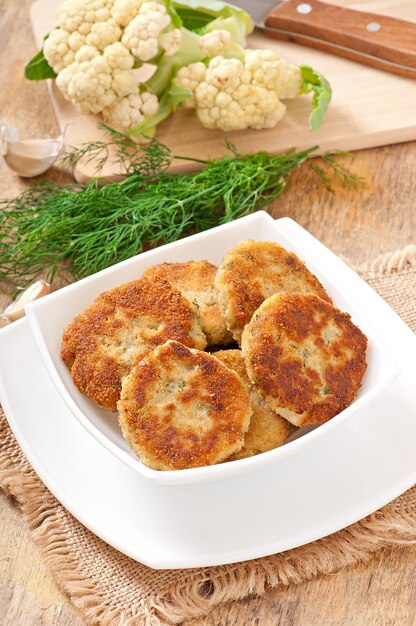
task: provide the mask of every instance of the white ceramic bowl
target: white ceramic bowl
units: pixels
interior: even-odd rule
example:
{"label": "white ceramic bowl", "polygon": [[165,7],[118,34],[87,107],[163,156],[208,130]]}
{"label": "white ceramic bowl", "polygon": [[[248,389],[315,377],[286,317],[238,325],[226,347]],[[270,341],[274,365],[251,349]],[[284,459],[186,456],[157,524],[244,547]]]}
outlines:
{"label": "white ceramic bowl", "polygon": [[[94,438],[118,458],[150,480],[165,484],[176,485],[203,482],[246,473],[269,464],[271,469],[278,471],[279,459],[286,455],[298,455],[301,465],[302,449],[327,429],[336,429],[339,424],[358,411],[381,392],[401,373],[378,335],[374,331],[364,301],[356,302],[353,291],[348,284],[348,275],[356,276],[350,269],[348,274],[343,271],[343,283],[338,282],[336,270],[308,251],[308,238],[301,235],[306,232],[287,217],[274,221],[266,212],[258,212],[247,217],[139,255],[77,282],[28,305],[26,311],[30,326],[40,353],[51,377],[60,395],[72,413]],[[369,338],[369,346],[367,355],[368,367],[359,392],[354,402],[337,416],[325,424],[277,449],[247,459],[205,467],[175,471],[155,471],[142,464],[132,451],[122,436],[116,415],[100,409],[79,392],[73,383],[68,369],[60,358],[60,347],[63,330],[73,317],[92,302],[97,295],[118,285],[138,278],[148,266],[164,262],[175,262],[206,259],[211,262],[218,264],[226,252],[238,242],[247,239],[275,241],[287,249],[296,253],[317,276],[328,292],[337,307],[351,314],[353,320]]]}

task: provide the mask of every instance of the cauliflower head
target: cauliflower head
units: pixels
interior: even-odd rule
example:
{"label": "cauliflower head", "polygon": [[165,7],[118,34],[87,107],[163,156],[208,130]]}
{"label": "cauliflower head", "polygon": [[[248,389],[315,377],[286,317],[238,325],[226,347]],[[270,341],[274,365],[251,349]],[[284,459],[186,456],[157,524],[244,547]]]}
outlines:
{"label": "cauliflower head", "polygon": [[76,52],[85,45],[93,46],[102,51],[107,46],[121,39],[121,29],[115,20],[111,18],[110,10],[113,4],[113,0],[64,0],[58,11],[58,20],[59,28],[53,29],[44,43],[43,52],[48,63],[57,74],[74,62]]}
{"label": "cauliflower head", "polygon": [[[211,60],[205,70],[205,76],[196,86],[182,70],[177,73],[176,81],[180,86],[187,87],[193,91],[196,111],[198,117],[205,128],[217,128],[225,131],[240,130],[248,128],[260,129],[265,128],[272,128],[284,115],[286,108],[279,98],[277,91],[266,86],[255,79],[253,72],[245,66],[244,60],[234,58],[230,59],[218,56]],[[202,72],[201,66],[192,69],[192,77],[196,79],[196,72]]]}
{"label": "cauliflower head", "polygon": [[[56,84],[66,98],[85,113],[101,113],[109,124],[133,134],[151,135],[158,125],[179,107],[194,108],[199,119],[205,127],[229,130],[272,128],[283,116],[286,110],[282,100],[293,98],[301,94],[312,93],[312,113],[309,119],[311,129],[315,130],[320,127],[331,99],[331,87],[323,76],[308,66],[297,66],[281,58],[272,50],[246,50],[246,37],[253,29],[253,22],[245,11],[220,0],[95,0],[64,0],[58,11],[58,27],[53,29],[40,52],[25,66],[25,76],[32,80],[56,77]],[[137,68],[149,61],[153,66],[153,74],[135,72]],[[139,86],[140,75],[144,83]]]}
{"label": "cauliflower head", "polygon": [[75,61],[59,73],[56,79],[57,86],[63,94],[65,98],[74,104],[83,112],[97,114],[114,103],[117,99],[128,95],[137,91],[137,81],[133,72],[129,69],[112,68],[112,59],[114,59],[114,48],[109,46],[110,50],[106,49],[102,55],[98,49],[91,46],[82,46],[75,56]]}
{"label": "cauliflower head", "polygon": [[126,132],[135,126],[144,122],[145,118],[156,113],[159,108],[159,100],[156,96],[147,92],[131,94],[114,102],[112,105],[103,109],[102,113],[104,121],[114,128],[122,132]]}

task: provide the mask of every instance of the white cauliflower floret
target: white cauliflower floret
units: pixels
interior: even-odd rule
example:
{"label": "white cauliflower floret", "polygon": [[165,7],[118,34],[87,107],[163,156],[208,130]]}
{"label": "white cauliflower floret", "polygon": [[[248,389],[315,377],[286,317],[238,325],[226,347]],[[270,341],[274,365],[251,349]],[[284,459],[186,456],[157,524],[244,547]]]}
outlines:
{"label": "white cauliflower floret", "polygon": [[84,45],[79,49],[75,55],[75,61],[79,63],[90,61],[94,58],[100,55],[100,52],[94,46]]}
{"label": "white cauliflower floret", "polygon": [[245,57],[245,67],[249,70],[252,75],[252,80],[253,84],[259,85],[273,90],[277,92],[278,97],[282,99],[293,98],[299,95],[302,82],[301,72],[299,67],[279,57],[274,51],[268,50],[249,50]]}
{"label": "white cauliflower floret", "polygon": [[195,89],[196,112],[201,123],[208,128],[218,128],[225,131],[238,130],[249,128],[272,128],[283,116],[286,109],[285,105],[281,103],[275,90],[255,84],[253,75],[239,59],[226,59],[220,56],[211,60],[206,71],[205,78]]}
{"label": "white cauliflower floret", "polygon": [[102,113],[104,121],[114,128],[124,132],[137,125],[142,123],[145,118],[156,113],[159,107],[159,102],[157,97],[149,93],[145,92],[141,94],[137,93],[129,95],[115,102],[110,106],[105,108]]}
{"label": "white cauliflower floret", "polygon": [[119,69],[128,70],[133,68],[134,63],[134,59],[126,47],[120,42],[116,42],[106,47],[103,54],[112,69]]}
{"label": "white cauliflower floret", "polygon": [[169,26],[171,22],[170,18],[167,13],[165,6],[156,2],[144,2],[139,9],[139,13],[127,26],[122,37],[122,42],[132,53],[135,56],[142,61],[148,61],[157,56],[159,49],[159,36],[165,28]]}
{"label": "white cauliflower floret", "polygon": [[136,77],[132,71],[128,70],[113,70],[112,88],[115,92],[118,97],[123,97],[135,92],[138,82]]}
{"label": "white cauliflower floret", "polygon": [[87,44],[97,47],[101,51],[108,46],[120,40],[121,34],[121,29],[114,19],[110,19],[107,21],[93,24],[91,30],[86,39]]}
{"label": "white cauliflower floret", "polygon": [[279,63],[280,69],[280,76],[277,88],[278,94],[281,99],[291,99],[297,97],[300,93],[302,82],[302,78],[301,69],[296,65],[291,63],[284,59],[280,59]]}
{"label": "white cauliflower floret", "polygon": [[60,29],[53,29],[44,43],[43,50],[45,58],[54,71],[58,74],[62,70],[74,62],[75,54],[69,43],[69,34],[67,31]]}
{"label": "white cauliflower floret", "polygon": [[139,10],[141,6],[146,0],[115,0],[114,4],[111,10],[112,16],[120,26],[125,27],[138,15]]}
{"label": "white cauliflower floret", "polygon": [[299,93],[302,81],[300,68],[279,57],[272,50],[247,50],[243,58],[225,58],[221,55],[214,57],[206,67],[203,63],[195,63],[180,69],[176,76],[176,84],[191,90],[194,94],[184,102],[183,106],[196,108],[197,115],[202,124],[208,128],[218,128],[225,131],[238,130],[249,128],[259,129],[264,128],[272,128],[284,116],[286,108],[280,99],[296,97]]}
{"label": "white cauliflower floret", "polygon": [[189,89],[193,92],[193,96],[181,103],[186,108],[195,108],[196,104],[195,97],[195,91],[199,84],[204,82],[207,68],[203,62],[197,62],[181,68],[177,73],[175,81],[178,85]]}
{"label": "white cauliflower floret", "polygon": [[95,51],[92,46],[84,46],[76,53],[78,58],[87,60],[77,61],[62,70],[57,76],[56,83],[66,99],[75,104],[82,112],[95,114],[100,112],[106,107],[110,106],[116,99],[127,95],[137,90],[137,83],[136,78],[131,70],[113,69],[106,58]]}
{"label": "white cauliflower floret", "polygon": [[161,35],[159,39],[159,43],[164,50],[166,56],[173,56],[179,49],[181,44],[182,38],[182,34],[180,29],[175,29]]}
{"label": "white cauliflower floret", "polygon": [[77,31],[81,34],[85,36],[90,33],[93,24],[100,22],[105,22],[109,20],[111,16],[110,11],[115,0],[65,0],[60,6],[58,10],[58,23],[61,28],[69,32]]}
{"label": "white cauliflower floret", "polygon": [[199,46],[206,57],[214,57],[219,55],[223,55],[233,42],[231,34],[225,30],[214,30],[200,37],[199,42]]}
{"label": "white cauliflower floret", "polygon": [[80,34],[78,31],[73,31],[75,32],[70,33],[68,39],[68,43],[71,49],[75,52],[77,52],[82,46],[86,44],[86,38],[85,36]]}

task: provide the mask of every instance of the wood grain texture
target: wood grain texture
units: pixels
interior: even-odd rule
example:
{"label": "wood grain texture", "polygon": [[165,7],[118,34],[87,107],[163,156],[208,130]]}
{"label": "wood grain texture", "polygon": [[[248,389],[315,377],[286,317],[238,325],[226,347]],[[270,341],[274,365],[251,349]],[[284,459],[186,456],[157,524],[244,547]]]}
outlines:
{"label": "wood grain texture", "polygon": [[[315,48],[325,52],[355,60],[373,67],[416,79],[416,24],[382,15],[333,5],[319,0],[308,0],[307,5],[310,9],[310,13],[301,13],[298,9],[300,4],[298,0],[287,0],[274,9],[265,20],[266,27],[274,30],[271,36]],[[377,23],[380,29],[373,33],[366,28],[369,23]]]}
{"label": "wood grain texture", "polygon": [[[270,591],[262,598],[232,603],[225,607],[215,609],[206,618],[187,622],[182,626],[415,626],[416,589],[414,585],[403,583],[411,569],[416,576],[416,548],[405,550],[398,550],[382,553],[371,561],[371,566],[362,564],[349,568],[331,576],[327,576],[295,587],[282,588]],[[409,568],[409,560],[413,557],[413,565]]]}
{"label": "wood grain texture", "polygon": [[[324,150],[338,148],[353,150],[406,141],[416,140],[416,115],[414,106],[416,85],[413,80],[385,72],[332,55],[291,43],[279,42],[256,31],[250,39],[250,47],[271,48],[294,63],[310,65],[325,75],[331,83],[333,90],[333,99],[323,126],[316,133],[308,130],[311,96],[300,97],[286,102],[288,110],[282,121],[273,129],[244,131],[225,133],[203,128],[196,118],[193,110],[180,108],[177,112],[158,127],[157,138],[184,157],[216,158],[226,153],[225,140],[226,136],[241,152],[253,152],[260,150],[278,152],[294,147],[301,149],[317,144]],[[74,106],[64,100],[54,85],[50,92],[61,130],[70,122],[65,133],[69,145],[78,145],[86,141],[103,139],[103,132],[97,129],[98,116],[81,115]],[[37,41],[41,46],[42,37],[57,23],[54,14],[57,0],[41,0],[33,5],[32,20]],[[416,22],[416,3],[412,0],[390,0],[390,14]],[[389,14],[386,0],[359,1],[351,0],[351,5],[355,8]],[[77,175],[82,182],[97,174],[93,162],[77,167]],[[186,161],[175,161],[172,166],[173,171],[188,171],[191,165]],[[119,174],[118,170],[110,163],[102,173],[106,177]],[[334,0],[334,4],[345,4],[345,0]]]}
{"label": "wood grain texture", "polygon": [[[284,194],[269,208],[274,217],[289,215],[336,252],[356,263],[362,263],[380,254],[409,244],[416,237],[416,190],[414,180],[416,161],[416,144],[406,144],[359,152],[353,167],[369,180],[369,189],[359,194],[338,189],[335,197],[321,189],[310,171],[304,168],[291,179]],[[262,598],[234,604],[214,612],[203,621],[197,622],[203,626],[335,626],[414,626],[415,588],[415,549],[406,548],[400,551],[388,551],[370,562],[300,586],[271,591]],[[48,573],[13,500],[0,491],[0,623],[15,626],[80,626],[86,624]],[[26,61],[35,51],[28,16],[30,0],[12,3],[7,0],[0,0],[0,40],[4,43],[3,58],[8,60],[0,65],[0,108],[2,118],[19,127],[23,136],[53,136],[59,132],[45,84],[34,84],[23,80],[23,68]],[[0,160],[0,197],[11,197],[21,192],[30,184],[12,174]],[[9,302],[13,285],[2,285],[0,291],[0,310]],[[55,168],[48,173],[48,180],[65,181],[67,176]]]}

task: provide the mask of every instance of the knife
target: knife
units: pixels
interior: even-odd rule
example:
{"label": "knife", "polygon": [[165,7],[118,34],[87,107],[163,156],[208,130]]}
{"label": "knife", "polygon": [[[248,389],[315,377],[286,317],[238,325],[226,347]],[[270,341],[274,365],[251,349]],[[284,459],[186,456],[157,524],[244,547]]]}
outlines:
{"label": "knife", "polygon": [[332,5],[318,0],[279,0],[231,0],[232,3],[248,12],[251,16],[256,26],[265,30],[270,36],[297,43],[351,59],[384,70],[416,79],[416,23],[394,18]]}

